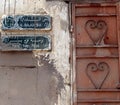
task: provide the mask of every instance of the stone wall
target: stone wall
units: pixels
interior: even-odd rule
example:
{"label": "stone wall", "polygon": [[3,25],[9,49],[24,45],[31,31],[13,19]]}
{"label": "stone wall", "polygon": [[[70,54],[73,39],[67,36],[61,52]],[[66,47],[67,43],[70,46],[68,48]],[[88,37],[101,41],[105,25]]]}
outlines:
{"label": "stone wall", "polygon": [[0,54],[0,105],[70,105],[70,66],[69,62],[70,52],[70,38],[69,31],[68,26],[69,28],[68,11],[68,4],[58,1],[51,1],[47,2],[44,0],[2,0],[0,4],[1,9],[0,10],[0,17],[3,17],[5,15],[20,15],[31,14],[29,15],[36,14],[46,14],[51,16],[52,18],[52,30],[48,31],[33,31],[35,30],[29,31],[26,30],[22,31],[21,30],[15,31],[2,31],[1,29],[1,35],[19,35],[34,34],[34,35],[44,33],[48,34],[51,37],[52,41],[52,50],[50,51],[36,51],[26,52],[28,51],[22,52],[23,51],[5,52],[1,51]]}

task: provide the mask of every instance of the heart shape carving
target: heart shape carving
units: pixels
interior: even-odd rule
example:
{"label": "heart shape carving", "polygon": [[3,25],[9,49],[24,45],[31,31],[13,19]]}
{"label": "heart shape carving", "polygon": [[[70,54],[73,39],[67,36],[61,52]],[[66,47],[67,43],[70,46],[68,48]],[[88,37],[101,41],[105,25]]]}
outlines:
{"label": "heart shape carving", "polygon": [[87,66],[86,73],[92,83],[96,89],[100,89],[105,81],[107,77],[109,74],[110,69],[108,64],[104,62],[100,62],[98,65],[95,63],[89,63]]}
{"label": "heart shape carving", "polygon": [[105,21],[101,20],[97,21],[93,20],[88,20],[85,25],[85,29],[88,34],[90,38],[93,42],[95,45],[99,45],[104,38],[106,34],[107,30],[107,25]]}

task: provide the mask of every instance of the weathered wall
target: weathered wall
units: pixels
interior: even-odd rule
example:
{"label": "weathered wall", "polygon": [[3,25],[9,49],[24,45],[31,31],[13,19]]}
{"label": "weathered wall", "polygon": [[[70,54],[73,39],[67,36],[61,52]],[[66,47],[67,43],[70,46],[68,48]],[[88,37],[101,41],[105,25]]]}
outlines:
{"label": "weathered wall", "polygon": [[47,33],[52,39],[52,50],[48,52],[43,51],[23,52],[0,52],[0,105],[70,105],[70,72],[69,55],[70,57],[69,50],[69,44],[70,42],[68,26],[69,26],[68,17],[68,6],[66,3],[57,1],[46,2],[45,0],[1,0],[0,7],[0,18],[1,16],[11,14],[9,15],[28,14],[47,14],[51,16],[52,18],[52,30],[48,31],[7,31],[5,32],[1,30],[1,35],[5,35],[4,34],[8,35],[21,34],[21,35],[28,34],[34,34]]}

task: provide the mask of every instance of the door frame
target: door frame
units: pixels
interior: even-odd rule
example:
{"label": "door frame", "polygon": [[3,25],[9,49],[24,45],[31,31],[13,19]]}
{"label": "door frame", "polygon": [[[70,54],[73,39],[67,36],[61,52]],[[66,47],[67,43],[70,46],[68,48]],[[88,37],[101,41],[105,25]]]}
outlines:
{"label": "door frame", "polygon": [[71,31],[71,57],[70,55],[71,59],[71,84],[72,84],[71,88],[71,92],[72,98],[71,96],[72,100],[71,98],[72,102],[71,105],[77,105],[77,97],[76,82],[76,48],[75,50],[76,46],[76,44],[75,33],[76,35],[75,30],[75,4],[77,3],[72,3],[74,2],[70,3],[71,5],[71,26],[70,31],[71,29],[70,33]]}

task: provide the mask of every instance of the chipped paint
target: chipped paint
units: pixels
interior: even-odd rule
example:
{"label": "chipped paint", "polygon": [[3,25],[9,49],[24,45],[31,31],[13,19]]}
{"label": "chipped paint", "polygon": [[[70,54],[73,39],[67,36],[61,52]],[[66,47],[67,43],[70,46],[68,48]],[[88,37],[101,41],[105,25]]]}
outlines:
{"label": "chipped paint", "polygon": [[[54,65],[57,71],[61,74],[64,79],[64,83],[65,89],[62,90],[58,100],[58,105],[64,105],[62,104],[69,105],[70,105],[70,86],[68,86],[70,83],[70,65],[69,60],[70,52],[69,54],[70,49],[69,47],[70,39],[68,27],[69,26],[68,19],[68,5],[62,2],[55,1],[53,2],[49,2],[46,4],[48,8],[46,8],[47,13],[51,15],[53,18],[53,28],[51,32],[53,40],[52,52],[45,55],[49,55],[50,59],[50,63],[52,60],[54,63]],[[37,54],[40,55],[42,54],[38,52]],[[65,96],[67,95],[68,97]]]}

